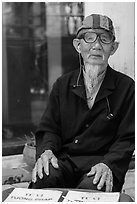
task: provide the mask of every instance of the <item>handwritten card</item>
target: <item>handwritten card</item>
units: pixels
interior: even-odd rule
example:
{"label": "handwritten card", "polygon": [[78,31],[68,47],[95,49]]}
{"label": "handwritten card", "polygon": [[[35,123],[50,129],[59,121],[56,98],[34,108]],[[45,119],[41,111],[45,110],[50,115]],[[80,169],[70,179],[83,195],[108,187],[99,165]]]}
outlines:
{"label": "handwritten card", "polygon": [[63,202],[118,202],[120,194],[116,192],[117,193],[101,193],[85,192],[73,191],[69,191],[65,197],[64,198]]}
{"label": "handwritten card", "polygon": [[15,188],[12,192],[7,198],[5,201],[6,202],[31,202],[29,201],[34,202],[43,202],[41,201],[48,202],[57,202],[59,199],[62,193],[62,191],[52,190],[47,190],[31,189],[19,188]]}

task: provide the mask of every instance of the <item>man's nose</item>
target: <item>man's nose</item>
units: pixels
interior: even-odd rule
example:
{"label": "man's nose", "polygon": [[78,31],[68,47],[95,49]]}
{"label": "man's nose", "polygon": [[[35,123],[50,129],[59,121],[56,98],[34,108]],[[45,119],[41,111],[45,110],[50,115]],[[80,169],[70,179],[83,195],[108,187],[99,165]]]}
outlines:
{"label": "man's nose", "polygon": [[99,35],[96,40],[93,44],[92,48],[98,49],[102,49],[101,41],[100,40]]}

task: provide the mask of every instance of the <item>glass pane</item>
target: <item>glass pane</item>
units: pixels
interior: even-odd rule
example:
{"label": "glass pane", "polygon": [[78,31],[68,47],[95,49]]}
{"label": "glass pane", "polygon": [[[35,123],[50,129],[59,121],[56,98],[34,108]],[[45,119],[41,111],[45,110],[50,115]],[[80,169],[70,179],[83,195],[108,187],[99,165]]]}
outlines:
{"label": "glass pane", "polygon": [[59,76],[77,68],[78,64],[78,56],[72,45],[72,41],[75,36],[77,28],[81,25],[84,13],[84,7],[83,3],[77,2],[46,2],[3,2],[3,23],[2,37],[3,39],[3,58],[2,77],[3,89],[2,98],[3,104],[2,108],[3,112],[3,128],[2,132],[3,140],[3,155],[22,153],[23,148],[26,141],[25,135],[30,135],[34,133],[37,127],[39,121],[47,105],[47,100],[53,84]]}

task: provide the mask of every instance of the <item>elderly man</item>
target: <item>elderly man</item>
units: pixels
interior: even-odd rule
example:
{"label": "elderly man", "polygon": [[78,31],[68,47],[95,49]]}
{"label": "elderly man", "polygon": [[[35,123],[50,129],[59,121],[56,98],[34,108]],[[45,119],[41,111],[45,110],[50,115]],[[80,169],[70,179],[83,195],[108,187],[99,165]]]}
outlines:
{"label": "elderly man", "polygon": [[32,177],[32,182],[29,188],[72,188],[95,189],[108,192],[121,191],[124,180],[134,149],[134,81],[129,77],[119,72],[112,69],[108,64],[109,57],[114,54],[118,47],[118,43],[115,38],[114,28],[111,19],[105,16],[93,14],[85,18],[81,27],[78,29],[76,37],[73,41],[74,46],[79,55],[80,65],[80,69],[74,71],[60,77],[55,83],[50,95],[48,105],[37,130],[36,135],[36,141],[37,161],[33,170]]}

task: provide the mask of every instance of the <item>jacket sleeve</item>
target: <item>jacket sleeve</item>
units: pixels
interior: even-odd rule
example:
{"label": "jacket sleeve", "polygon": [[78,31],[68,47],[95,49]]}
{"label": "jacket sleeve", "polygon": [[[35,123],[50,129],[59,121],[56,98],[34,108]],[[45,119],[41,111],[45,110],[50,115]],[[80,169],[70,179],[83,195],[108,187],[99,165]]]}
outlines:
{"label": "jacket sleeve", "polygon": [[110,168],[114,174],[118,179],[120,181],[123,179],[128,169],[129,163],[132,157],[133,152],[135,147],[135,108],[134,89],[134,81],[128,90],[128,93],[124,102],[123,105],[121,112],[121,122],[120,122],[117,134],[117,138],[113,144],[110,148],[109,151],[104,157],[103,163],[110,167]]}
{"label": "jacket sleeve", "polygon": [[61,133],[60,126],[61,128],[60,119],[60,111],[59,96],[58,79],[53,86],[51,93],[49,97],[48,104],[46,109],[41,119],[40,123],[36,132],[36,159],[40,158],[39,157],[44,151],[49,149],[53,151],[55,155],[60,149],[61,147]]}

